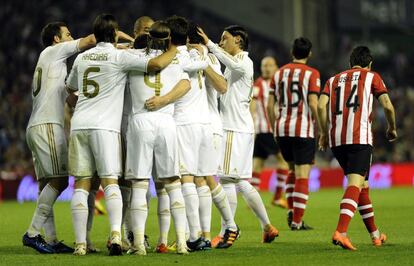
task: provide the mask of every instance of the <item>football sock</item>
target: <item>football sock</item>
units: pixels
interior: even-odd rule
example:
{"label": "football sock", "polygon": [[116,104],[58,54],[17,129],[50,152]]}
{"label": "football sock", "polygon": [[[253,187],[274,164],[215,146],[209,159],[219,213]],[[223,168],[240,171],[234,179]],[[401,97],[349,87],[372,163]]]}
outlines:
{"label": "football sock", "polygon": [[372,203],[369,197],[369,188],[362,188],[359,197],[358,206],[358,210],[369,233],[371,234],[371,237],[375,236],[376,238],[375,233],[373,236],[372,234],[376,231],[378,231],[376,225],[375,226],[374,213]]}
{"label": "football sock", "polygon": [[88,221],[88,197],[89,193],[83,189],[75,189],[72,197],[71,204],[72,218],[75,234],[75,239],[76,243],[86,243],[87,219]]}
{"label": "football sock", "polygon": [[170,209],[172,217],[173,217],[177,240],[177,244],[185,244],[186,239],[185,238],[186,217],[186,213],[185,204],[183,196],[181,189],[181,183],[172,183],[167,185],[166,183],[165,188],[169,196],[170,202]]}
{"label": "football sock", "polygon": [[209,233],[211,230],[211,223],[212,201],[212,196],[210,190],[210,188],[206,185],[197,188],[197,192],[199,199],[199,213],[201,229],[203,233]]}
{"label": "football sock", "polygon": [[163,244],[167,245],[168,243],[168,236],[170,225],[171,219],[170,204],[170,200],[166,190],[165,191],[165,188],[161,189],[157,189],[158,206],[157,207],[158,220],[159,230],[160,235],[159,236],[158,244]]}
{"label": "football sock", "polygon": [[122,199],[121,192],[119,188],[118,184],[109,184],[111,185],[107,185],[104,189],[104,192],[105,200],[109,218],[109,220],[111,228],[111,232],[116,232],[120,233],[121,231],[122,217]]}
{"label": "football sock", "polygon": [[54,244],[58,243],[56,232],[55,222],[54,218],[54,214],[53,207],[44,224],[43,227],[45,234],[45,241],[49,244]]}
{"label": "football sock", "polygon": [[288,210],[293,210],[293,193],[295,186],[295,176],[294,172],[289,172],[286,183],[286,194],[285,192],[287,202],[288,204]]}
{"label": "football sock", "polygon": [[[233,220],[234,221],[235,214],[237,209],[237,194],[236,187],[234,183],[226,183],[221,185],[227,197],[231,212]],[[221,224],[221,230],[219,235],[222,236],[224,235],[226,229],[226,223],[224,218],[222,215]]]}
{"label": "football sock", "polygon": [[306,203],[307,205],[309,191],[308,190],[308,179],[302,178],[296,178],[294,191],[292,195],[293,201],[293,222],[298,225],[301,224],[304,213],[306,208]]}
{"label": "football sock", "polygon": [[131,227],[134,234],[134,244],[137,245],[144,244],[144,240],[145,226],[148,214],[146,195],[148,188],[148,181],[140,181],[138,182],[133,182],[132,187],[132,193],[130,210],[131,214]]}
{"label": "football sock", "polygon": [[[219,183],[215,189],[211,192],[213,201],[220,213],[224,224],[224,229],[229,229],[233,231],[237,231],[237,227],[234,221],[232,210],[228,199],[224,190],[220,183]],[[236,196],[236,207],[237,205],[237,194]],[[222,235],[224,234],[224,230],[223,233]]]}
{"label": "football sock", "polygon": [[194,241],[200,237],[201,229],[199,214],[199,198],[197,192],[196,187],[194,183],[183,183],[182,186],[182,191],[185,202],[185,204],[187,219],[190,231],[190,235],[189,240]]}
{"label": "football sock", "polygon": [[342,200],[340,204],[340,214],[338,223],[337,228],[336,230],[340,233],[345,234],[347,231],[350,222],[358,205],[358,201],[360,192],[359,188],[355,186],[348,186],[343,196]]}
{"label": "football sock", "polygon": [[240,180],[236,185],[237,189],[241,192],[248,205],[259,219],[260,222],[263,230],[265,226],[270,224],[270,221],[268,217],[267,212],[259,193],[258,192],[248,181],[244,180]]}
{"label": "football sock", "polygon": [[49,217],[53,210],[53,205],[57,198],[59,194],[57,190],[52,187],[51,185],[47,184],[43,189],[40,194],[37,203],[36,209],[34,214],[30,225],[27,231],[29,237],[33,237],[39,234],[44,225],[45,221]]}
{"label": "football sock", "polygon": [[289,171],[285,169],[277,169],[276,176],[277,174],[277,180],[276,187],[273,199],[273,201],[280,200],[282,197],[283,192],[285,189],[286,181]]}

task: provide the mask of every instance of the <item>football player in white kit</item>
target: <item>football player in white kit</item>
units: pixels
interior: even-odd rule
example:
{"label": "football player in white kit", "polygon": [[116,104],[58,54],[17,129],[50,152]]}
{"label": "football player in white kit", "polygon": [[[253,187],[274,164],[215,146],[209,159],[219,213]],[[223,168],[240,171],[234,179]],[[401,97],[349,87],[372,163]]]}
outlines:
{"label": "football player in white kit", "polygon": [[[174,219],[177,242],[177,254],[188,254],[185,238],[185,207],[184,200],[181,190],[176,126],[173,118],[174,108],[174,102],[185,94],[190,88],[189,78],[180,65],[176,57],[171,64],[161,71],[153,73],[129,72],[129,84],[132,101],[132,113],[127,132],[127,157],[125,171],[126,179],[132,181],[131,216],[131,226],[134,236],[134,244],[128,252],[129,254],[146,255],[144,240],[145,225],[148,214],[146,195],[149,187],[149,179],[153,176],[159,183],[163,183],[170,202],[169,210]],[[151,27],[149,33],[149,41],[145,58],[152,58],[165,52],[169,45],[170,39],[170,30],[165,22],[157,21]],[[154,96],[158,99],[166,99],[165,105],[154,108]]]}
{"label": "football player in white kit", "polygon": [[[62,22],[51,22],[44,27],[41,34],[43,43],[46,48],[41,53],[38,60],[33,79],[32,88],[33,110],[27,128],[26,137],[28,146],[32,152],[36,175],[39,182],[39,196],[31,224],[23,237],[23,245],[31,247],[42,253],[59,253],[74,252],[72,249],[57,240],[54,218],[53,207],[55,201],[59,195],[68,186],[67,157],[67,143],[64,128],[64,108],[65,100],[68,95],[65,90],[65,79],[67,75],[67,69],[66,60],[73,55],[95,45],[95,37],[91,35],[74,41],[66,25]],[[44,227],[46,242],[39,233]]]}
{"label": "football player in white kit", "polygon": [[[203,150],[203,160],[199,160],[199,164],[203,164],[207,161],[213,161],[215,170],[214,175],[216,175],[220,165],[221,143],[223,132],[221,119],[218,107],[218,95],[227,92],[227,83],[221,71],[221,67],[220,63],[213,53],[208,53],[207,47],[202,45],[203,39],[198,35],[197,30],[198,26],[194,23],[190,23],[188,37],[189,45],[199,49],[202,54],[201,56],[207,58],[209,65],[195,81],[192,80],[192,86],[197,87],[200,85],[199,78],[201,79],[202,90],[200,91],[203,102],[197,108],[203,112],[209,113],[209,128],[210,126],[212,137],[208,135],[203,145],[210,147]],[[232,234],[237,235],[238,228],[234,221],[229,202],[221,184],[217,183],[213,175],[203,176],[197,175],[194,180],[196,186],[199,199],[199,212],[202,235],[206,240],[211,241],[211,206],[213,200],[223,219],[223,227],[230,231],[226,234]],[[223,243],[219,242],[211,243],[211,247],[222,248],[226,248],[230,247],[232,243]]]}
{"label": "football player in white kit", "polygon": [[[263,243],[271,243],[278,235],[278,230],[271,224],[259,193],[247,180],[252,177],[252,164],[254,137],[254,129],[253,120],[249,108],[252,99],[253,87],[253,63],[248,54],[248,35],[245,29],[237,25],[233,25],[225,28],[222,34],[220,44],[218,45],[209,40],[208,36],[199,28],[200,35],[208,48],[226,67],[224,75],[228,84],[228,89],[226,93],[220,96],[220,100],[221,116],[223,121],[224,137],[226,141],[223,142],[222,149],[223,163],[219,172],[220,180],[226,193],[234,216],[237,208],[237,194],[236,189],[241,192],[247,203],[259,219],[263,233]],[[222,243],[228,242],[229,238],[234,239],[234,235],[226,235],[223,227],[219,237],[223,235]]]}
{"label": "football player in white kit", "polygon": [[108,14],[101,14],[95,20],[93,26],[97,47],[77,56],[67,82],[68,89],[74,91],[81,90],[72,120],[69,147],[69,173],[76,177],[75,188],[71,203],[72,215],[76,239],[74,255],[86,255],[86,225],[88,213],[87,200],[91,184],[90,179],[96,170],[104,190],[105,197],[111,228],[111,242],[109,255],[121,255],[121,237],[122,203],[121,194],[118,184],[118,178],[121,174],[121,157],[120,132],[125,85],[128,72],[133,70],[144,72],[158,71],[167,66],[175,56],[176,49],[171,49],[160,56],[150,60],[134,55],[127,51],[116,49],[118,25],[114,17]]}

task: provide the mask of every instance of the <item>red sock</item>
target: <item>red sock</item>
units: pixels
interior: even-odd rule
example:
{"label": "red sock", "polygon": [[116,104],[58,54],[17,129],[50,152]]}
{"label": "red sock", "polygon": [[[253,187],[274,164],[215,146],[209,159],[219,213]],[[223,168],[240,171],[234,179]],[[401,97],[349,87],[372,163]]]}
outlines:
{"label": "red sock", "polygon": [[358,201],[360,193],[360,191],[358,187],[354,186],[348,186],[343,196],[342,200],[340,204],[340,214],[338,223],[337,228],[336,230],[340,233],[346,233],[350,222],[358,205]]}
{"label": "red sock", "polygon": [[285,187],[287,176],[289,172],[287,169],[277,169],[277,182],[276,189],[274,194],[273,201],[275,201],[281,199],[283,191],[285,188]]}
{"label": "red sock", "polygon": [[291,210],[293,210],[293,193],[295,185],[295,175],[293,172],[289,172],[286,183],[286,188],[285,193],[288,205],[288,209]]}
{"label": "red sock", "polygon": [[308,186],[308,179],[306,178],[301,178],[297,177],[295,182],[295,186],[293,194],[293,220],[296,224],[300,224],[305,211],[308,198],[309,191]]}
{"label": "red sock", "polygon": [[369,197],[369,188],[363,188],[360,193],[359,197],[358,208],[360,214],[367,229],[369,233],[375,232],[377,229],[374,219],[374,214],[372,205],[371,201]]}
{"label": "red sock", "polygon": [[254,172],[252,173],[252,177],[250,181],[251,185],[257,189],[258,190],[259,190],[260,182],[260,173]]}

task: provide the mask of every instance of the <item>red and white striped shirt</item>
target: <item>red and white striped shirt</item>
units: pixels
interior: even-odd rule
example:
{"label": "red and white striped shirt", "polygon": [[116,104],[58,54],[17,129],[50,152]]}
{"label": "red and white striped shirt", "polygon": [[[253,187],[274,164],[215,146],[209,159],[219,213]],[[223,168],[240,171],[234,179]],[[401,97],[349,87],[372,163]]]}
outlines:
{"label": "red and white striped shirt", "polygon": [[371,128],[372,120],[372,116],[373,96],[378,97],[382,94],[388,92],[386,86],[378,73],[370,71],[366,69],[354,68],[338,74],[330,78],[326,83],[322,93],[327,94],[330,98],[328,110],[329,128],[329,143],[330,147],[334,147],[349,144],[368,144],[372,145],[373,140]]}
{"label": "red and white striped shirt", "polygon": [[261,77],[259,77],[254,84],[253,96],[256,102],[256,106],[255,125],[255,133],[272,133],[272,127],[268,117],[267,110],[269,94],[274,92],[270,85],[270,81],[266,81]]}
{"label": "red and white striped shirt", "polygon": [[275,127],[275,137],[291,137],[314,138],[314,123],[308,103],[308,95],[312,93],[319,95],[320,91],[320,76],[319,71],[305,64],[297,63],[289,63],[281,68],[276,72],[274,77],[275,91],[275,97],[277,101],[277,106],[279,113]]}

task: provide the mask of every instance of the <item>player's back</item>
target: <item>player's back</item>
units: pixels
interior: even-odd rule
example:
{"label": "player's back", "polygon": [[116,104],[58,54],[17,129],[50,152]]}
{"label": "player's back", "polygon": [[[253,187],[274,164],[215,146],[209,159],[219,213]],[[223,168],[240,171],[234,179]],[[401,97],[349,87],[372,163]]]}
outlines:
{"label": "player's back", "polygon": [[[210,114],[210,119],[213,130],[213,133],[221,135],[223,134],[222,129],[222,122],[219,111],[218,103],[219,99],[218,97],[218,93],[214,87],[208,79],[206,79],[206,87],[208,106]],[[211,53],[208,54],[209,64],[217,74],[223,76],[220,63],[215,55]]]}
{"label": "player's back", "polygon": [[63,125],[64,121],[64,105],[67,94],[65,90],[65,79],[67,75],[67,70],[66,59],[78,52],[78,46],[79,40],[74,40],[49,46],[42,51],[38,59],[32,82],[32,96],[33,102],[32,113],[27,127],[29,127],[45,123],[53,123]]}
{"label": "player's back", "polygon": [[324,93],[330,96],[329,107],[330,135],[329,133],[330,146],[334,147],[347,144],[372,144],[372,133],[371,129],[372,117],[373,96],[379,97],[382,93],[386,93],[387,89],[378,73],[362,68],[354,68],[338,74],[332,77],[328,80],[322,93]]}
{"label": "player's back", "polygon": [[274,78],[275,90],[275,94],[277,101],[277,106],[279,115],[276,122],[275,131],[275,135],[279,137],[291,137],[314,138],[314,127],[311,112],[308,101],[308,95],[312,93],[319,95],[320,91],[320,75],[317,70],[305,64],[299,63],[290,63],[280,68],[275,74]]}
{"label": "player's back", "polygon": [[226,93],[220,96],[220,101],[221,115],[223,122],[223,129],[247,133],[254,133],[254,128],[253,119],[250,113],[250,109],[249,109],[253,94],[253,62],[249,57],[247,52],[241,52],[235,56],[234,60],[240,60],[243,71],[233,71],[228,68],[225,69],[224,75],[227,81],[228,89]]}
{"label": "player's back", "polygon": [[[145,101],[154,96],[162,96],[170,92],[179,81],[183,79],[188,79],[188,75],[183,70],[176,57],[169,65],[160,72],[152,73],[145,73],[134,71],[129,72],[129,86],[132,99],[132,114],[137,114],[149,112],[145,107]],[[162,51],[158,50],[152,50],[148,55],[139,51],[131,51],[131,52],[150,59],[162,54]],[[164,107],[156,111],[173,115],[174,111],[174,104],[169,104]]]}
{"label": "player's back", "polygon": [[[138,57],[129,53],[124,50],[117,50],[111,43],[98,43],[96,47],[79,55],[75,61],[73,69],[68,80],[70,86],[76,86],[81,90],[72,121],[72,125],[71,130],[86,129],[104,129],[119,132],[120,128],[123,107],[124,93],[127,75],[127,71],[131,70],[131,66],[137,66],[137,70],[142,69],[146,69],[146,62],[142,61],[142,65],[138,67]],[[77,76],[77,85],[72,85],[72,74]]]}
{"label": "player's back", "polygon": [[187,69],[192,69],[193,67],[201,62],[201,58],[192,57],[190,59],[190,55],[184,46],[178,46],[177,60],[182,67],[188,74],[190,79],[191,88],[184,96],[177,100],[175,104],[174,117],[177,125],[182,125],[196,123],[210,123],[210,118],[208,109],[207,94],[205,84],[205,77],[202,70],[193,71]]}

